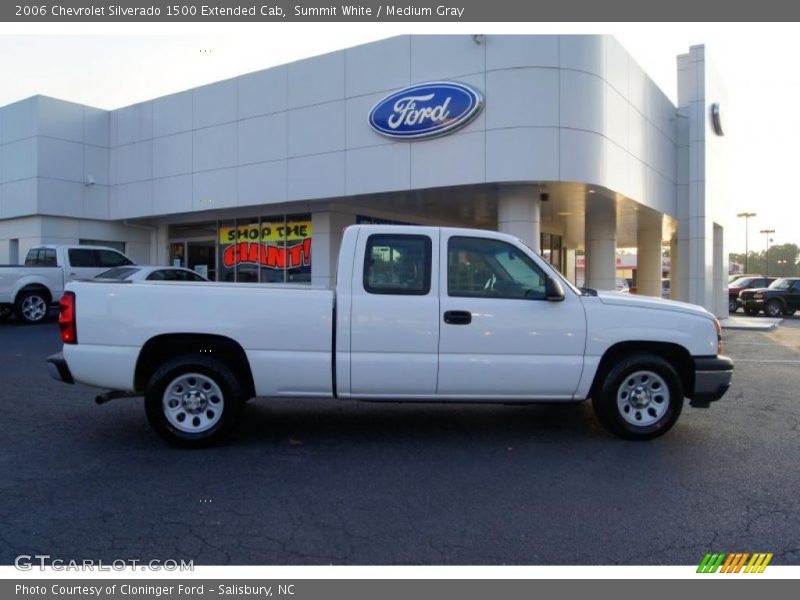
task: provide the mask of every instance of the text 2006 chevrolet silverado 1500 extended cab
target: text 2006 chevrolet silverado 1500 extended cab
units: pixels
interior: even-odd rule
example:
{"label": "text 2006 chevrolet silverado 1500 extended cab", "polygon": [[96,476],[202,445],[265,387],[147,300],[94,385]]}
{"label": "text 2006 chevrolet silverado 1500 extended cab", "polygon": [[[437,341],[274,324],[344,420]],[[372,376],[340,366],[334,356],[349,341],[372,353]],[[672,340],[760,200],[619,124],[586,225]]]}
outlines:
{"label": "text 2006 chevrolet silverado 1500 extended cab", "polygon": [[55,377],[112,390],[97,401],[119,396],[144,396],[147,416],[153,427],[170,442],[186,446],[206,446],[224,437],[236,422],[244,402],[251,397],[335,398],[380,401],[496,402],[578,401],[590,398],[599,421],[614,434],[631,439],[653,439],[670,429],[680,415],[686,396],[698,407],[719,399],[731,384],[733,363],[722,355],[721,328],[714,316],[699,306],[653,298],[575,288],[544,260],[515,237],[496,232],[448,228],[402,226],[351,226],[343,233],[335,290],[296,285],[149,282],[133,283],[71,282],[61,304],[62,352],[49,359]]}

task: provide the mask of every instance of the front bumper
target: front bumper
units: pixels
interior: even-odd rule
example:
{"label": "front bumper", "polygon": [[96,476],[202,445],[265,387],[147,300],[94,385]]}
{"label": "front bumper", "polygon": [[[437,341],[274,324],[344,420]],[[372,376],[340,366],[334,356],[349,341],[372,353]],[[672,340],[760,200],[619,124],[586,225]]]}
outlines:
{"label": "front bumper", "polygon": [[70,384],[74,384],[75,382],[61,351],[47,358],[47,362],[49,367],[49,373],[54,379]]}
{"label": "front bumper", "polygon": [[694,390],[690,404],[695,407],[708,407],[710,403],[719,400],[731,386],[734,367],[732,360],[724,355],[714,357],[698,357],[694,359],[695,367],[695,381]]}

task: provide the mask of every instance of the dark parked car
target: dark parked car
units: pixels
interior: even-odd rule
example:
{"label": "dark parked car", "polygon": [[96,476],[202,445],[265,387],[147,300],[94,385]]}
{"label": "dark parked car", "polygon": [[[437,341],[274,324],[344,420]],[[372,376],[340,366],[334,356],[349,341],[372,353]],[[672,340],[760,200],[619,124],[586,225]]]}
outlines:
{"label": "dark parked car", "polygon": [[765,288],[772,284],[776,278],[769,278],[761,276],[743,276],[731,282],[728,289],[729,297],[729,312],[733,313],[737,311],[739,307],[739,296],[740,292],[746,289]]}
{"label": "dark parked car", "polygon": [[755,315],[762,311],[770,317],[791,316],[800,306],[800,278],[781,278],[774,281],[768,288],[751,289],[740,292],[739,299],[747,315]]}

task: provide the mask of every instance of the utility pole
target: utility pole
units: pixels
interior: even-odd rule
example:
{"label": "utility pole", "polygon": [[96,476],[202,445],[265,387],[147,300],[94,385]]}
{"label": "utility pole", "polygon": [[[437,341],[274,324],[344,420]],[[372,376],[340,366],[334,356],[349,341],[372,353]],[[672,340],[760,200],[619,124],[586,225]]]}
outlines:
{"label": "utility pole", "polygon": [[745,273],[749,273],[748,265],[749,247],[749,218],[757,216],[755,212],[743,212],[737,214],[737,217],[744,217],[745,219],[746,240],[745,253]]}
{"label": "utility pole", "polygon": [[776,233],[774,229],[764,229],[759,232],[766,235],[766,270],[765,277],[769,277],[769,245],[771,241],[770,234]]}

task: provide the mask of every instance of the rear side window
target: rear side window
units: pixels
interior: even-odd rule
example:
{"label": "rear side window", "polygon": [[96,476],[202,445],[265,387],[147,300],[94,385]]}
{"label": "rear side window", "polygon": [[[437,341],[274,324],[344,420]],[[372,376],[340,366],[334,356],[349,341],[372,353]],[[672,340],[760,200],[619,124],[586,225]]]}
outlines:
{"label": "rear side window", "polygon": [[425,295],[430,293],[432,244],[429,237],[421,235],[383,234],[374,234],[368,238],[366,246],[363,281],[364,288],[368,293],[377,294],[410,295]]}

